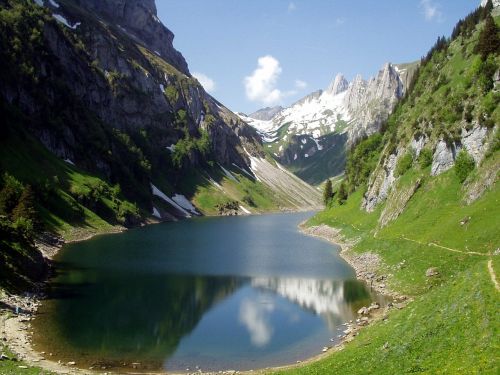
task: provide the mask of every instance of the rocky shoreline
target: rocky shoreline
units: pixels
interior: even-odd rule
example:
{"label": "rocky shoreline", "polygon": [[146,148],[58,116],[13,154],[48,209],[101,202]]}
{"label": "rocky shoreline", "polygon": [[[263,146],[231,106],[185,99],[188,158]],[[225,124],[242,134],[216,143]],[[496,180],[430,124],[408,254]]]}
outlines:
{"label": "rocky shoreline", "polygon": [[[35,316],[42,300],[46,298],[46,281],[36,285],[35,290],[21,294],[23,295],[10,294],[0,289],[0,339],[15,355],[15,361],[23,361],[33,366],[39,367],[47,371],[60,374],[91,374],[93,373],[72,367],[77,363],[71,362],[64,364],[50,359],[52,353],[39,352],[33,348],[31,340],[33,335],[31,323]],[[50,263],[65,244],[80,242],[90,239],[98,235],[124,232],[126,228],[119,226],[115,226],[104,232],[81,231],[72,233],[72,239],[66,242],[60,237],[46,233],[41,235],[35,242],[37,248]],[[23,370],[26,366],[19,364],[19,369]]]}
{"label": "rocky shoreline", "polygon": [[323,239],[341,247],[339,254],[342,258],[354,268],[357,278],[365,283],[376,292],[392,298],[396,303],[407,301],[408,297],[392,290],[387,286],[388,275],[381,274],[380,270],[383,263],[379,256],[375,253],[369,252],[357,255],[349,251],[355,244],[355,242],[347,239],[341,234],[341,230],[324,224],[309,227],[303,222],[298,226],[302,233]]}

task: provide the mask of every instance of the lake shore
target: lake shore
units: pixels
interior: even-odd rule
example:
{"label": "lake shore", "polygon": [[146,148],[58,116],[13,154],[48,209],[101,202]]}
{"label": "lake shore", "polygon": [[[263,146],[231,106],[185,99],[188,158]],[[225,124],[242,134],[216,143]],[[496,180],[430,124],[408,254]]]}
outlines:
{"label": "lake shore", "polygon": [[0,290],[0,340],[15,354],[17,359],[35,367],[39,367],[44,370],[59,374],[95,374],[95,373],[79,369],[70,364],[59,363],[50,359],[50,353],[40,352],[35,349],[32,344],[32,331],[31,322],[35,317],[42,300],[46,297],[45,293],[46,283],[50,277],[51,271],[51,262],[64,245],[88,240],[96,236],[124,232],[127,228],[120,226],[113,226],[104,231],[77,230],[72,233],[70,240],[64,240],[60,237],[46,234],[44,238],[36,241],[36,246],[49,263],[49,272],[46,280],[38,284],[35,292],[26,292],[22,295],[10,294]]}
{"label": "lake shore", "polygon": [[[236,371],[228,370],[221,373],[230,374],[244,374],[267,373],[274,370],[282,370],[304,366],[327,357],[333,352],[342,350],[346,344],[354,339],[360,329],[381,319],[387,319],[388,310],[393,307],[402,308],[405,303],[406,297],[390,292],[381,277],[376,275],[376,271],[380,264],[380,259],[373,254],[357,256],[348,253],[353,243],[345,240],[337,229],[323,225],[315,227],[306,227],[304,223],[300,223],[299,230],[304,234],[324,239],[341,247],[340,255],[355,269],[358,279],[366,282],[378,293],[389,295],[402,302],[391,306],[373,308],[366,314],[360,314],[361,320],[345,322],[344,336],[334,345],[325,347],[323,352],[306,360],[288,365],[248,371]],[[17,358],[32,366],[40,367],[44,370],[59,374],[95,374],[107,371],[114,374],[113,370],[102,369],[101,371],[79,369],[77,360],[61,363],[51,359],[51,353],[38,352],[32,343],[32,330],[31,323],[44,296],[42,284],[42,293],[36,294],[27,294],[23,296],[1,296],[0,300],[3,304],[0,308],[1,337],[12,352],[16,354]],[[44,250],[44,255],[51,259],[57,254],[63,244],[83,241],[101,234],[119,233],[127,229],[120,227],[115,227],[107,233],[84,233],[79,237]],[[14,312],[17,305],[21,313],[16,315]],[[206,374],[217,374],[221,372],[202,372]],[[166,372],[152,372],[156,374],[162,374]]]}

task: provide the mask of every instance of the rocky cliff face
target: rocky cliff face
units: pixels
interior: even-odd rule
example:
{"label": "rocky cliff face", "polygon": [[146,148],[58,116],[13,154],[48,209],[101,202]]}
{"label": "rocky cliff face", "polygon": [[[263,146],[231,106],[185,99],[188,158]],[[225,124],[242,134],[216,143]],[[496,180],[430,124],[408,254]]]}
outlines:
{"label": "rocky cliff face", "polygon": [[364,136],[368,136],[379,131],[382,124],[388,117],[397,103],[404,96],[404,87],[400,76],[395,66],[389,63],[384,65],[383,69],[374,77],[365,83],[361,78],[357,78],[348,91],[346,98],[346,104],[352,117],[356,119],[356,125],[349,127],[349,142],[353,143]]}
{"label": "rocky cliff face", "polygon": [[154,0],[74,0],[81,7],[87,9],[100,16],[113,25],[117,25],[134,38],[136,38],[142,42],[152,51],[157,52],[163,58],[178,70],[186,75],[190,75],[187,64],[184,58],[173,46],[174,34],[161,23],[157,16],[156,4]]}

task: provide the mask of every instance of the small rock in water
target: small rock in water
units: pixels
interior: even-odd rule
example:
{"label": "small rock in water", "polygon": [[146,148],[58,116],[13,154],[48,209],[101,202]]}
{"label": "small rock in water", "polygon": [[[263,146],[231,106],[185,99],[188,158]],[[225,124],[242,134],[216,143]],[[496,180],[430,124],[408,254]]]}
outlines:
{"label": "small rock in water", "polygon": [[323,347],[322,352],[325,352],[329,350],[329,347],[325,347],[327,346]]}

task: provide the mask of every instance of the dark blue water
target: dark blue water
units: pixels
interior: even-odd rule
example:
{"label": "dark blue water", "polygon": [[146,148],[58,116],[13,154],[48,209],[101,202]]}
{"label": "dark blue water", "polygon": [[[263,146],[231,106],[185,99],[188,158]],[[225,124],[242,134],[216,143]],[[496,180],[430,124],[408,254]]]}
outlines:
{"label": "dark blue water", "polygon": [[229,218],[203,218],[175,223],[167,223],[129,231],[123,234],[103,236],[65,247],[58,256],[55,276],[51,282],[51,297],[42,308],[36,322],[36,341],[38,349],[53,353],[56,359],[76,361],[79,366],[112,369],[162,370],[185,371],[199,368],[203,370],[252,369],[294,363],[317,354],[341,333],[342,323],[354,318],[356,309],[378,298],[368,291],[365,285],[355,280],[355,273],[337,254],[338,249],[327,242],[300,234],[296,226],[312,214],[295,213]]}

